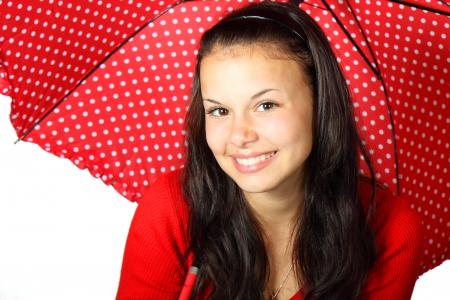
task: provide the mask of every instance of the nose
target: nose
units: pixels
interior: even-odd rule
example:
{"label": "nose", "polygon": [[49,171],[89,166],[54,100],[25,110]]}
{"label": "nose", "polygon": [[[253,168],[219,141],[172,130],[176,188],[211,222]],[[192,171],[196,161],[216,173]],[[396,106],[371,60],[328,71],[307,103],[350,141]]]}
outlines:
{"label": "nose", "polygon": [[257,134],[252,121],[249,116],[235,116],[232,122],[231,129],[230,139],[231,143],[238,147],[243,147],[247,144],[253,142],[257,140]]}

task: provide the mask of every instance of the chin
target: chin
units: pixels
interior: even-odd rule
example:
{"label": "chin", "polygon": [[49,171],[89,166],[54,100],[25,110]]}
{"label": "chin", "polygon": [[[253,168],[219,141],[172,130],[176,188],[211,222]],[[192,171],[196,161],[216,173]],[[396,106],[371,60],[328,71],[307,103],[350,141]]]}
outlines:
{"label": "chin", "polygon": [[263,182],[260,178],[254,178],[253,180],[249,180],[249,178],[236,180],[235,178],[231,177],[233,180],[239,187],[243,192],[250,193],[261,193],[269,191],[273,188],[274,184],[272,183],[267,183]]}

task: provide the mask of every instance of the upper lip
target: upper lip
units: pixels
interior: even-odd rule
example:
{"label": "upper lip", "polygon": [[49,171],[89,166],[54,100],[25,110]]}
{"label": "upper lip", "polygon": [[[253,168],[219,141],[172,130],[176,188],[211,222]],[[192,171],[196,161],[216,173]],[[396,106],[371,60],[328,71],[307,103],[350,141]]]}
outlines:
{"label": "upper lip", "polygon": [[269,151],[267,152],[256,152],[248,154],[240,154],[238,153],[230,155],[230,156],[234,158],[245,159],[256,157],[263,155],[269,154],[277,151]]}

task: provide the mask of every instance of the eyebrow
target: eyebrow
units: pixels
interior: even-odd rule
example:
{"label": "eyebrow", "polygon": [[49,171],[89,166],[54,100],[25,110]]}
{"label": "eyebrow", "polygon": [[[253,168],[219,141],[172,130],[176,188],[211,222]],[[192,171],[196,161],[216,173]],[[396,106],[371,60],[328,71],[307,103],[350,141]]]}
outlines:
{"label": "eyebrow", "polygon": [[[252,100],[259,97],[264,94],[270,91],[275,90],[279,90],[277,89],[272,89],[268,88],[270,89],[265,89],[255,94],[251,97],[251,101]],[[215,100],[211,99],[203,99],[203,101],[206,101],[221,105],[222,103],[219,102]]]}

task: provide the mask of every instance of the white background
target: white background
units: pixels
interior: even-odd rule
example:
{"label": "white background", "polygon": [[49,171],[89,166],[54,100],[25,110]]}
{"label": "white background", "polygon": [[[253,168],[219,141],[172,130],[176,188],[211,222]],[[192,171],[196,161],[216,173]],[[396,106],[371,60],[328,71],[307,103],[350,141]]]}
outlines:
{"label": "white background", "polygon": [[[81,170],[69,161],[55,156],[44,151],[37,145],[25,142],[14,143],[17,137],[9,121],[10,99],[0,95],[0,300],[45,300],[61,300],[76,299],[91,300],[114,299],[118,283],[123,252],[129,227],[136,205],[121,196],[111,187],[105,185],[99,180],[92,177],[87,170]],[[421,276],[417,281],[412,300],[450,300],[450,261]]]}

